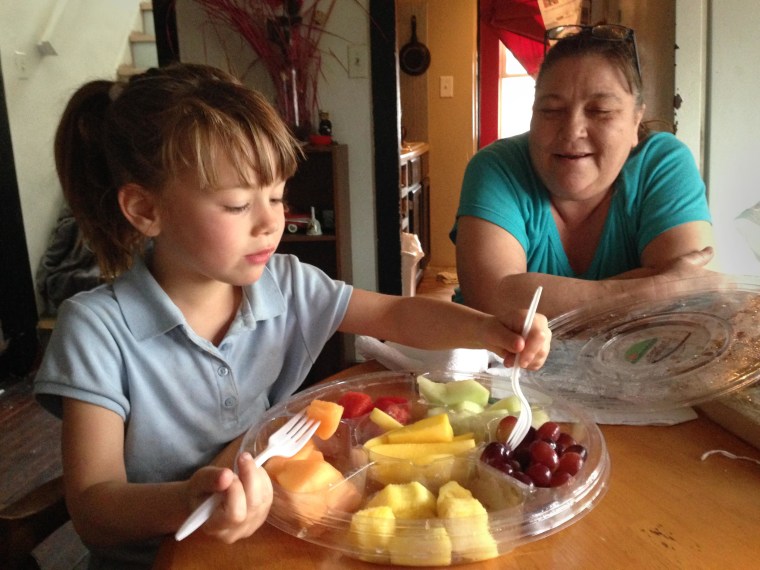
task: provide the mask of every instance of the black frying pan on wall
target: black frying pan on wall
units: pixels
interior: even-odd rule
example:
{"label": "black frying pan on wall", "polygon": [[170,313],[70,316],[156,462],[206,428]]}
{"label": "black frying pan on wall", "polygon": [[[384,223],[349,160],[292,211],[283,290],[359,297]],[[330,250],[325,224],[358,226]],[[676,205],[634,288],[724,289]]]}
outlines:
{"label": "black frying pan on wall", "polygon": [[411,16],[411,40],[401,48],[399,58],[399,63],[401,70],[410,75],[414,76],[423,74],[428,68],[430,64],[430,53],[427,47],[422,43],[418,41],[416,30],[416,16]]}

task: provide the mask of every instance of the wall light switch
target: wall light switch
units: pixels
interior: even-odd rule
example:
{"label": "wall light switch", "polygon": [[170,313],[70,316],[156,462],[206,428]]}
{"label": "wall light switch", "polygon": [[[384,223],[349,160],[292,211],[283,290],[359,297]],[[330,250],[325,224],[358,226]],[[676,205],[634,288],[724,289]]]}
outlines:
{"label": "wall light switch", "polygon": [[440,76],[440,98],[453,98],[453,76]]}
{"label": "wall light switch", "polygon": [[368,77],[369,73],[369,66],[367,45],[348,45],[348,76],[352,78],[357,78]]}

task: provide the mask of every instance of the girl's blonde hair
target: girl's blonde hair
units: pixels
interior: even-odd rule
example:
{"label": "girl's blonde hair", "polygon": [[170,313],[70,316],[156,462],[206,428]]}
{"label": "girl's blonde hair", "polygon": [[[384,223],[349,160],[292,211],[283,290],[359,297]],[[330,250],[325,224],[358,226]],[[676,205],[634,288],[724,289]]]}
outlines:
{"label": "girl's blonde hair", "polygon": [[209,66],[192,64],[174,64],[163,68],[156,68],[134,77],[126,84],[109,81],[92,81],[78,89],[66,107],[55,136],[55,161],[64,194],[88,244],[96,254],[103,276],[109,280],[130,268],[135,257],[143,253],[147,239],[126,220],[118,203],[118,191],[124,184],[133,183],[158,194],[170,180],[189,170],[194,171],[203,187],[215,188],[218,177],[215,166],[220,155],[228,157],[237,167],[240,180],[252,186],[264,186],[290,178],[295,172],[301,153],[300,146],[272,106],[257,92],[244,86],[230,74]]}

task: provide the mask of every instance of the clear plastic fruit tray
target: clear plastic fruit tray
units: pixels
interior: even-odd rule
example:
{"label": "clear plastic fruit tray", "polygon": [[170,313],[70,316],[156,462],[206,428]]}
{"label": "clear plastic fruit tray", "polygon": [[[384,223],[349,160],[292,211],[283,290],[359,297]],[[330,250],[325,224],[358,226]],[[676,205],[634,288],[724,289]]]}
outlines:
{"label": "clear plastic fruit tray", "polygon": [[[335,435],[326,441],[315,440],[325,459],[343,474],[344,480],[316,493],[291,493],[274,482],[274,498],[268,522],[284,532],[351,557],[374,563],[407,566],[439,566],[463,564],[504,555],[520,545],[545,537],[570,525],[587,513],[600,501],[606,491],[610,462],[603,437],[597,426],[578,408],[553,399],[546,394],[526,388],[526,394],[534,409],[541,409],[589,452],[583,467],[568,484],[552,488],[528,486],[481,461],[480,456],[494,428],[489,422],[499,421],[501,416],[482,415],[480,424],[471,416],[464,421],[452,410],[452,425],[475,432],[478,445],[465,455],[435,459],[424,464],[412,460],[385,458],[381,461],[371,461],[363,443],[383,432],[366,415],[356,419],[342,419]],[[316,399],[336,402],[347,391],[362,391],[373,397],[400,396],[409,400],[412,422],[427,416],[428,404],[418,389],[416,372],[378,372],[314,386],[271,408],[259,424],[248,431],[240,448],[256,455],[265,448],[269,436],[290,417]],[[418,519],[395,518],[390,529],[383,521],[360,528],[351,526],[353,514],[364,507],[371,497],[390,483],[402,484],[418,481],[434,494],[448,481],[456,481],[478,499],[487,511],[487,520],[477,515],[453,519],[432,518]],[[433,372],[422,375],[437,382],[449,382],[472,377],[489,390],[491,402],[511,395],[509,380],[499,376]]]}

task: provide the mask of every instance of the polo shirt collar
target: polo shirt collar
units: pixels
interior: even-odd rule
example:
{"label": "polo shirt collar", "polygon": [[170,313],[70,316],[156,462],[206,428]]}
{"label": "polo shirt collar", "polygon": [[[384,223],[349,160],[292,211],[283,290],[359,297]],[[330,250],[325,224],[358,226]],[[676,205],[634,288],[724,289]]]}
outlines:
{"label": "polo shirt collar", "polygon": [[[122,310],[125,321],[135,337],[142,340],[163,334],[178,326],[188,326],[185,317],[160,286],[150,272],[142,258],[137,258],[130,270],[116,279],[113,286],[114,294]],[[238,315],[232,324],[229,332],[245,329],[256,329],[256,321],[274,318],[286,312],[286,304],[283,294],[277,282],[267,266],[259,280],[254,284],[243,287],[243,298]]]}

